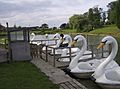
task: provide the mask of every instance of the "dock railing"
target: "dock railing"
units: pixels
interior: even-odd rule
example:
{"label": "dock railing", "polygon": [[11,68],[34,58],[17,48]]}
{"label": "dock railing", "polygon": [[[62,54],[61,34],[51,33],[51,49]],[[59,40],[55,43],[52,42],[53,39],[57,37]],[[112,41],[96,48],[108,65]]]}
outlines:
{"label": "dock railing", "polygon": [[[57,67],[57,63],[56,62],[58,58],[70,58],[70,62],[75,55],[72,55],[71,49],[75,47],[61,47],[55,48],[47,45],[41,44],[40,45],[32,44],[31,47],[32,45],[31,49],[32,47],[32,52],[31,52],[33,56],[31,57],[39,57],[47,62],[51,61],[50,56],[52,56],[52,65],[55,67]],[[98,44],[94,45],[89,45],[89,48],[88,46],[89,50],[93,53],[85,54],[86,55],[92,55],[92,57],[86,60],[85,60],[84,59],[80,61],[85,61],[91,60],[96,58],[101,59],[99,58],[104,58],[108,56],[110,52],[110,48],[109,50],[110,47],[106,48],[108,49],[104,48],[98,50],[96,49],[98,45]],[[61,57],[61,54],[55,54],[55,51],[59,49],[62,49],[60,50],[65,49],[69,49],[68,55],[63,57]],[[52,52],[47,49],[50,48],[53,50],[53,54],[49,54]],[[41,49],[44,47],[46,47],[46,50],[44,51]],[[95,55],[97,56],[94,56]]]}

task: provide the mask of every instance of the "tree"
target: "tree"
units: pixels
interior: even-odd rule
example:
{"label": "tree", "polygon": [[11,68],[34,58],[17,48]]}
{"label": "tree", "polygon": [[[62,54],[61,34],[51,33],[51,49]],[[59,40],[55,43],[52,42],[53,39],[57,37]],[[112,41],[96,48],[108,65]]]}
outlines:
{"label": "tree", "polygon": [[94,17],[93,10],[91,7],[88,12],[88,18],[91,25],[93,25],[92,21],[93,22],[94,21]]}
{"label": "tree", "polygon": [[76,29],[77,28],[77,24],[78,24],[81,17],[84,17],[82,15],[78,15],[76,14],[71,17],[69,19],[70,28],[72,29]]}
{"label": "tree", "polygon": [[120,0],[117,1],[116,10],[116,24],[119,29],[120,29]]}
{"label": "tree", "polygon": [[93,22],[94,20],[94,25],[93,23],[94,28],[97,28],[101,26],[101,21],[100,23],[101,17],[101,8],[98,8],[98,6],[95,6],[93,9],[93,14],[94,12],[93,16],[94,18]]}
{"label": "tree", "polygon": [[111,2],[107,5],[108,9],[108,19],[109,23],[114,24],[115,24],[116,20],[116,2],[118,1],[114,1],[112,2]]}
{"label": "tree", "polygon": [[0,29],[1,33],[2,31],[6,31],[6,28],[2,25],[0,23]]}
{"label": "tree", "polygon": [[51,29],[56,30],[57,30],[57,27],[54,27]]}
{"label": "tree", "polygon": [[64,29],[65,29],[69,28],[69,24],[68,23],[65,23],[61,24],[59,28]]}
{"label": "tree", "polygon": [[102,8],[98,8],[98,6],[93,7],[95,8],[90,8],[88,12],[89,25],[93,26],[91,27],[97,28],[101,26],[101,12]]}
{"label": "tree", "polygon": [[48,24],[45,23],[41,25],[42,30],[43,29],[45,29],[49,28]]}
{"label": "tree", "polygon": [[77,26],[76,30],[77,28],[77,32],[83,32],[87,30],[86,28],[86,30],[84,29],[89,23],[87,18],[81,18],[78,23]]}

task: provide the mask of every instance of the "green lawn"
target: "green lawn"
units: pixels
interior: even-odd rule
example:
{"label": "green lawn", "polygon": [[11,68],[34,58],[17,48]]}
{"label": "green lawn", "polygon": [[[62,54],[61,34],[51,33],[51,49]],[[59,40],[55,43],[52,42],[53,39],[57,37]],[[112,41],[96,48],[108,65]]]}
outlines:
{"label": "green lawn", "polygon": [[47,76],[44,76],[46,75],[38,70],[40,69],[37,69],[34,65],[29,62],[16,62],[14,63],[9,63],[11,64],[6,63],[0,64],[0,89],[59,89],[59,87],[51,82],[50,79],[49,81]]}
{"label": "green lawn", "polygon": [[97,34],[110,34],[115,35],[119,33],[120,33],[120,30],[114,25],[109,25],[111,26],[107,26],[102,28],[96,29],[88,33]]}
{"label": "green lawn", "polygon": [[[104,36],[107,35],[113,35],[111,36],[115,37],[116,41],[117,39],[118,45],[119,47],[117,48],[119,48],[118,51],[116,58],[115,58],[118,64],[120,65],[120,29],[118,29],[115,25],[112,25],[102,28],[97,29],[90,32],[87,34],[92,34],[90,33],[95,34],[103,34]],[[95,39],[96,39],[96,38],[95,37]]]}

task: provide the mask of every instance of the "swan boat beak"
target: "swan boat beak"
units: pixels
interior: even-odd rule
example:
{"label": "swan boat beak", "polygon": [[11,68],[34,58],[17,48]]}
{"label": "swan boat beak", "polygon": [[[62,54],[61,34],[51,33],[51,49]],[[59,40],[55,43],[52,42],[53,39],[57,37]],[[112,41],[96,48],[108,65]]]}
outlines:
{"label": "swan boat beak", "polygon": [[65,38],[62,38],[61,41],[61,45],[65,40]]}
{"label": "swan boat beak", "polygon": [[77,42],[78,41],[74,41],[71,43],[71,47],[74,47]]}
{"label": "swan boat beak", "polygon": [[101,48],[106,44],[102,42],[101,42],[97,48],[97,49]]}

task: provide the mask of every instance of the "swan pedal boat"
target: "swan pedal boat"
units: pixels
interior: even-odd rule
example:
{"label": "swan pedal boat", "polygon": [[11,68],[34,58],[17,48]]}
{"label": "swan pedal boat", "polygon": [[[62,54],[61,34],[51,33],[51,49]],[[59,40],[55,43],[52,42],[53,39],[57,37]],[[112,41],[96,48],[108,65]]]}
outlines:
{"label": "swan pedal boat", "polygon": [[118,45],[116,39],[111,36],[107,36],[103,38],[101,44],[98,48],[100,48],[107,44],[111,44],[112,46],[112,50],[109,56],[100,64],[92,75],[92,79],[101,87],[104,89],[120,89],[120,67],[118,64],[116,67],[108,69],[109,70],[105,70],[105,69],[113,60],[115,63],[114,59],[117,53],[118,49]]}
{"label": "swan pedal boat", "polygon": [[55,46],[50,46],[57,49],[55,49],[55,54],[54,53],[52,48],[52,52],[49,54],[54,55],[55,55],[62,54],[62,50],[67,47],[60,47],[61,42],[63,44],[64,44],[68,43],[68,47],[70,47],[70,42],[71,44],[72,40],[71,36],[66,34],[66,36],[65,34],[63,38],[59,37],[61,35],[59,34],[56,35],[60,35],[58,36],[60,39]]}
{"label": "swan pedal boat", "polygon": [[[71,47],[71,56],[72,58],[71,59],[73,59],[73,57],[75,57],[80,52],[80,48],[77,47],[74,47],[75,46],[75,44],[77,44],[82,41],[80,40],[80,35],[77,35],[77,36],[76,35],[72,43],[70,44],[70,47]],[[59,62],[70,62],[70,58],[69,58],[70,56],[69,53],[70,53],[68,48],[62,50],[62,54],[61,54],[61,57],[58,59]],[[87,50],[84,52],[84,55],[81,56],[79,59],[79,60],[87,60],[88,59],[94,58],[97,55],[93,54],[93,56],[92,56],[92,51]],[[82,42],[83,43],[83,42]],[[68,57],[68,58],[67,58]]]}
{"label": "swan pedal boat", "polygon": [[[79,78],[90,78],[91,76],[99,65],[107,58],[98,59],[94,59],[89,61],[84,62],[80,62],[78,63],[80,57],[83,55],[87,48],[87,43],[85,38],[81,35],[79,35],[80,38],[83,42],[83,46],[80,51],[71,61],[68,68],[66,70],[67,73],[70,73],[75,76]],[[114,61],[113,61],[108,65],[107,66],[105,69],[105,70],[113,68],[118,66],[118,64]]]}

